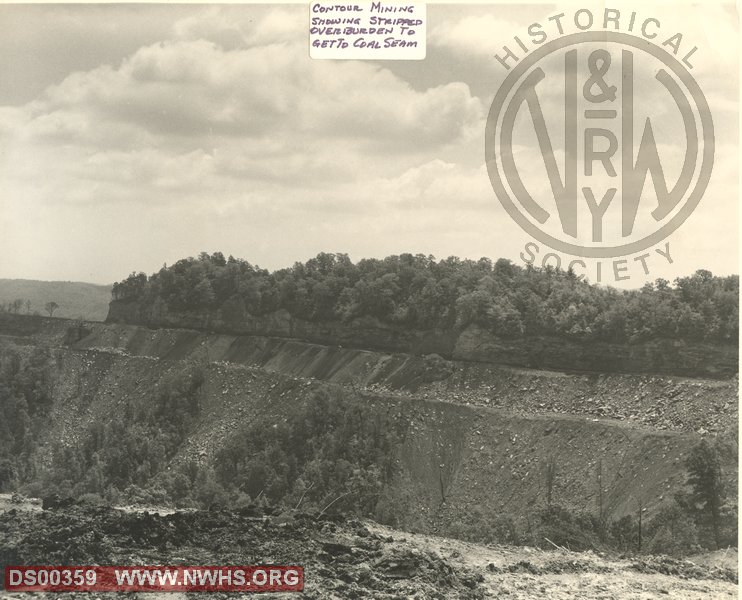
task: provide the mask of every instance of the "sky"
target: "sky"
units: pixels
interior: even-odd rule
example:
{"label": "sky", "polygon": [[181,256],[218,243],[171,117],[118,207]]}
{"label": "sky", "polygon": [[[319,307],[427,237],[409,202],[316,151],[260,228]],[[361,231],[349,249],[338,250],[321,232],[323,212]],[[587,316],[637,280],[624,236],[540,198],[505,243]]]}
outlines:
{"label": "sky", "polygon": [[[568,9],[558,5],[428,5],[427,58],[421,61],[328,61],[309,58],[308,4],[256,5],[2,5],[0,12],[0,277],[110,283],[136,271],[152,272],[183,257],[220,250],[268,269],[282,268],[324,252],[343,252],[355,260],[407,252],[477,259],[506,257],[517,263],[531,237],[508,216],[492,190],[485,165],[484,134],[489,107],[507,73],[493,56],[534,22]],[[719,275],[738,272],[739,61],[738,17],[733,5],[674,6],[642,4],[643,15],[658,17],[668,35],[681,31],[688,46],[697,45],[692,72],[709,102],[716,130],[716,159],[710,184],[697,209],[669,238],[673,264],[650,248],[649,276],[629,259],[631,279],[615,285],[634,288],[659,276],[671,280],[704,267]],[[665,151],[674,152],[671,130]],[[611,260],[605,260],[602,272],[611,272]],[[594,281],[594,264],[587,276]]]}

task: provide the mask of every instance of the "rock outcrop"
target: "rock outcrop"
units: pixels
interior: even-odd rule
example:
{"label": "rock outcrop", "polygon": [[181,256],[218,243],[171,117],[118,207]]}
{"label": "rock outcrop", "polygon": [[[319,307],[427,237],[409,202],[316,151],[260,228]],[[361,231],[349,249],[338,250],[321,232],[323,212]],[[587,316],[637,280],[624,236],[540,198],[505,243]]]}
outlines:
{"label": "rock outcrop", "polygon": [[738,344],[689,343],[672,339],[658,339],[630,344],[621,344],[587,341],[583,342],[557,337],[502,338],[473,325],[461,330],[419,330],[386,324],[370,317],[359,318],[346,323],[337,321],[311,322],[295,318],[284,310],[257,317],[247,314],[238,307],[227,305],[221,310],[210,312],[172,312],[159,300],[144,308],[137,302],[115,301],[111,303],[107,322],[153,327],[182,328],[229,334],[255,335],[288,338],[321,344],[422,355],[434,353],[449,359],[490,363],[529,368],[581,372],[668,374],[689,377],[728,378],[738,372]]}

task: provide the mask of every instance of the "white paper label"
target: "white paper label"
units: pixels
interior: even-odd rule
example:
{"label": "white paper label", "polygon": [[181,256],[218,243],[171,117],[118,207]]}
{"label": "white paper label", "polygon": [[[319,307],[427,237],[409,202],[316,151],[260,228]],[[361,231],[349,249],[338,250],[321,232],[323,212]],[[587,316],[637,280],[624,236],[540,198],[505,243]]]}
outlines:
{"label": "white paper label", "polygon": [[310,3],[310,57],[316,59],[374,59],[397,60],[423,60],[426,54],[426,5],[422,3],[378,2],[359,2],[345,3],[327,0]]}

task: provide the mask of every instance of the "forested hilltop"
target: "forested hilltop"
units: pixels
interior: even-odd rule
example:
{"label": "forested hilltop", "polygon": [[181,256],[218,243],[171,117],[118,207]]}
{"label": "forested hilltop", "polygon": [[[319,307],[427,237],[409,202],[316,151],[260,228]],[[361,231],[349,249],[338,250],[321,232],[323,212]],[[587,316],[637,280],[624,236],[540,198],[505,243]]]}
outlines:
{"label": "forested hilltop", "polygon": [[464,260],[454,257],[438,260],[431,256],[404,254],[380,259],[363,259],[354,264],[347,255],[322,253],[317,257],[271,273],[245,261],[217,253],[182,259],[150,276],[138,272],[113,285],[113,304],[136,303],[139,312],[156,321],[158,313],[217,313],[226,321],[265,316],[285,309],[293,318],[312,323],[329,322],[347,323],[367,316],[384,325],[418,330],[459,331],[473,325],[500,338],[511,339],[535,336],[556,336],[573,340],[631,344],[656,339],[737,344],[739,276],[718,277],[705,270],[670,281],[660,279],[637,290],[625,291],[589,284],[570,272],[518,266],[507,260]]}

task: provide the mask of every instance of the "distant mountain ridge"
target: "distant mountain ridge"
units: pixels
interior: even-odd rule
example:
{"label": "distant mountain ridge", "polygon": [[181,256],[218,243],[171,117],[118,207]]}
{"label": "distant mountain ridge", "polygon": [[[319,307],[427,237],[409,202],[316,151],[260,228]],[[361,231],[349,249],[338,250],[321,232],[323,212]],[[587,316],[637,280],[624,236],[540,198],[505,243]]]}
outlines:
{"label": "distant mountain ridge", "polygon": [[111,286],[80,282],[58,281],[44,281],[21,279],[0,279],[0,310],[10,311],[10,304],[17,300],[21,300],[23,304],[18,311],[19,314],[32,314],[36,312],[48,316],[44,306],[49,302],[54,302],[60,307],[54,311],[54,317],[77,318],[81,317],[86,320],[95,321],[104,321],[108,311],[108,304],[111,298]]}

